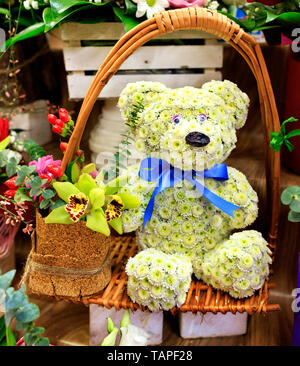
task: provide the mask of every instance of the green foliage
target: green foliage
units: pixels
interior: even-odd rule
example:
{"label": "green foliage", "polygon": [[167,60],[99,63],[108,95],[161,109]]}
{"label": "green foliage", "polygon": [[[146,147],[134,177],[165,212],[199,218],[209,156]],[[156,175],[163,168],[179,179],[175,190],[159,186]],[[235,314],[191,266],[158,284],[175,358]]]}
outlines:
{"label": "green foliage", "polygon": [[290,152],[294,150],[294,146],[292,144],[289,140],[291,138],[300,135],[300,129],[297,129],[293,130],[286,134],[286,126],[285,128],[286,123],[293,122],[297,122],[298,120],[293,117],[290,117],[290,118],[284,121],[281,125],[280,131],[279,133],[273,132],[269,133],[271,134],[270,147],[275,151],[280,151],[282,145],[285,144],[287,148]]}
{"label": "green foliage", "polygon": [[16,321],[16,330],[23,330],[25,343],[28,345],[38,345],[49,346],[49,339],[39,336],[45,332],[44,328],[40,327],[34,327],[33,321],[39,317],[40,313],[37,305],[29,302],[28,297],[25,293],[25,288],[23,285],[20,289],[16,290],[12,287],[10,287],[16,272],[15,269],[0,276],[0,305],[4,305],[4,314],[0,319],[0,345],[15,346],[16,344],[16,337],[12,330],[11,325],[15,318]]}
{"label": "green foliage", "polygon": [[30,166],[22,165],[24,166],[20,166],[18,172],[16,182],[15,181],[16,186],[18,186],[24,183],[26,177],[29,176],[35,172],[35,165],[31,166]]}
{"label": "green foliage", "polygon": [[127,32],[129,31],[140,23],[134,16],[128,14],[132,14],[132,8],[133,6],[129,8],[127,8],[127,10],[114,6],[113,9],[113,10],[115,14],[120,20],[123,23],[125,31]]}
{"label": "green foliage", "polygon": [[300,187],[296,186],[290,186],[283,191],[281,195],[281,202],[285,205],[289,205],[290,211],[288,215],[288,220],[292,222],[300,222]]}
{"label": "green foliage", "polygon": [[37,160],[39,158],[47,155],[45,150],[37,143],[34,140],[30,139],[25,141],[24,146],[26,152],[29,153],[30,157],[30,161]]}

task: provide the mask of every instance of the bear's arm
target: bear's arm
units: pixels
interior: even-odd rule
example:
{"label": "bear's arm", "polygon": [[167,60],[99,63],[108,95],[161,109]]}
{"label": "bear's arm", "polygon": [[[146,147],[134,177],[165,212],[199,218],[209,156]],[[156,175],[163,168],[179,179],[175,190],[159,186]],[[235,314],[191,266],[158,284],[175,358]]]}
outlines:
{"label": "bear's arm", "polygon": [[139,168],[139,164],[128,167],[120,176],[127,176],[126,182],[122,188],[120,188],[119,193],[128,193],[136,196],[141,202],[141,206],[137,208],[124,210],[121,215],[123,227],[123,232],[132,232],[138,229],[143,223],[144,213],[156,183],[150,183],[146,181],[139,178],[138,174]]}
{"label": "bear's arm", "polygon": [[236,169],[228,166],[228,170],[229,180],[222,182],[217,182],[217,188],[213,189],[216,194],[228,201],[240,207],[234,211],[234,218],[230,217],[229,224],[232,229],[237,229],[244,228],[252,224],[255,220],[258,214],[258,198],[257,194],[249,183],[245,175]]}

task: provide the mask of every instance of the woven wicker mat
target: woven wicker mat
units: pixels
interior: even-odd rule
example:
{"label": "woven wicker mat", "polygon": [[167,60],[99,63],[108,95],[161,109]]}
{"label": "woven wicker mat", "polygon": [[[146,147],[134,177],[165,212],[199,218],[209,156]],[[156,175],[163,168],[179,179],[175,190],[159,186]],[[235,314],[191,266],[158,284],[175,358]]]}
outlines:
{"label": "woven wicker mat", "polygon": [[[259,312],[267,312],[281,309],[278,304],[268,304],[269,294],[269,289],[275,286],[267,281],[261,289],[257,291],[252,297],[244,299],[235,299],[220,290],[216,290],[200,281],[193,280],[185,303],[179,308],[176,307],[170,310],[173,315],[179,311],[185,312],[190,311],[195,312],[199,311],[204,313],[209,312],[215,313],[220,312],[224,313],[229,312],[235,313],[238,312],[247,312],[251,314]],[[127,276],[124,270],[125,265],[129,257],[133,256],[137,251],[135,236],[124,235],[119,237],[112,237],[111,246],[112,277],[108,286],[100,293],[88,298],[73,299],[56,297],[55,300],[62,300],[76,303],[80,302],[86,305],[95,304],[109,308],[114,307],[118,310],[122,308],[134,310],[138,309],[147,310],[147,308],[132,302],[127,294]]]}

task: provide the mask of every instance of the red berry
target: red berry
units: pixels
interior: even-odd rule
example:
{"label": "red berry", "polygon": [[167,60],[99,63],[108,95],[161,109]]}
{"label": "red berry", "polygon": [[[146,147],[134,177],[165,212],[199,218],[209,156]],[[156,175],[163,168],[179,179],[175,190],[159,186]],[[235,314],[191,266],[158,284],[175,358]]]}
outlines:
{"label": "red berry", "polygon": [[59,126],[63,128],[65,124],[61,119],[58,119],[57,118],[56,123],[55,125]]}
{"label": "red berry", "polygon": [[62,127],[55,124],[52,128],[52,130],[54,133],[61,134],[62,130]]}
{"label": "red berry", "polygon": [[52,177],[48,176],[50,175],[44,174],[43,173],[38,176],[42,179],[42,180],[47,179],[46,185],[47,184],[48,184],[52,181]]}
{"label": "red berry", "polygon": [[66,151],[68,143],[64,142],[62,142],[61,141],[60,146],[61,151]]}
{"label": "red berry", "polygon": [[10,199],[14,198],[15,194],[16,194],[17,190],[9,189],[11,190],[8,190],[4,192],[4,196],[8,198],[12,198]]}
{"label": "red berry", "polygon": [[78,150],[76,153],[76,156],[79,156],[82,152],[82,156],[83,158],[84,154],[82,150]]}
{"label": "red berry", "polygon": [[66,109],[62,108],[60,108],[59,111],[59,115],[60,119],[64,122],[68,122],[69,120],[69,115]]}
{"label": "red berry", "polygon": [[15,181],[17,178],[17,176],[15,176],[11,178],[4,182],[5,186],[6,186],[10,189],[15,189],[18,187],[15,185]]}
{"label": "red berry", "polygon": [[56,177],[60,177],[64,174],[61,168],[61,167],[58,166],[54,164],[49,164],[47,167],[47,171],[52,174]]}
{"label": "red berry", "polygon": [[43,198],[41,194],[39,197],[39,202],[42,202],[44,198]]}
{"label": "red berry", "polygon": [[54,114],[48,114],[48,122],[53,125],[55,125],[57,118]]}

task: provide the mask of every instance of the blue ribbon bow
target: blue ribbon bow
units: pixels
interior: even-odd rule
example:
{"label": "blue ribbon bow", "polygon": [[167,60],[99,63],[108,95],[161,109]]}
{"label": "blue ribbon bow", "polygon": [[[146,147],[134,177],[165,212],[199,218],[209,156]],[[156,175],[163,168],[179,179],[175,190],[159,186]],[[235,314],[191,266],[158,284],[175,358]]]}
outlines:
{"label": "blue ribbon bow", "polygon": [[155,196],[162,191],[175,185],[185,179],[191,182],[203,195],[203,196],[221,210],[233,217],[233,212],[240,207],[223,199],[212,192],[196,180],[193,177],[200,177],[211,178],[221,182],[229,179],[226,164],[218,164],[209,169],[206,169],[202,171],[188,170],[183,170],[176,168],[163,159],[149,157],[142,160],[138,174],[140,178],[149,182],[158,181],[157,185],[154,190],[145,211],[143,225],[143,232],[147,222],[151,220],[154,207]]}

